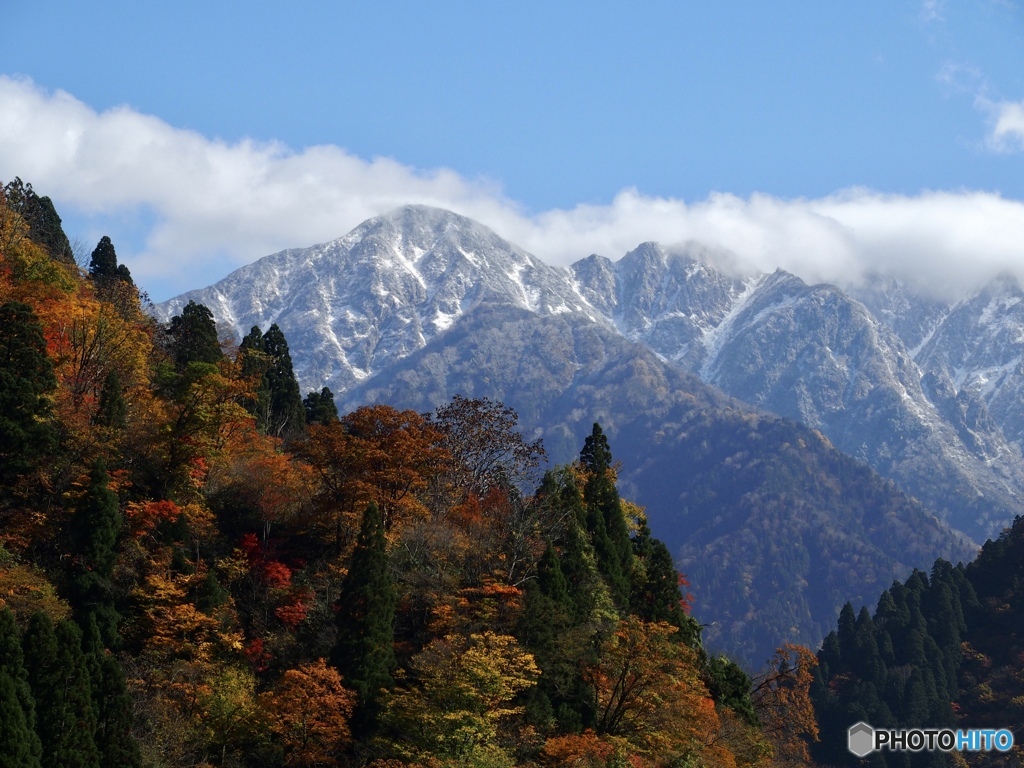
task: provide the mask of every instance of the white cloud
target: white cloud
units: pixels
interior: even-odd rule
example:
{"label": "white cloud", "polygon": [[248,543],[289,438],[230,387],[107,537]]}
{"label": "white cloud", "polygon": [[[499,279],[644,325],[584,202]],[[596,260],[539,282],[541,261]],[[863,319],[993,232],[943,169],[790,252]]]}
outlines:
{"label": "white cloud", "polygon": [[[925,277],[937,287],[972,285],[1002,269],[1024,276],[1024,204],[982,191],[931,192],[909,197],[852,189],[819,199],[782,199],[763,194],[744,198],[718,192],[699,202],[646,196],[635,190],[623,190],[608,205],[584,205],[527,216],[493,184],[467,179],[450,170],[420,171],[383,157],[367,161],[334,146],[316,146],[297,152],[279,144],[247,141],[230,144],[177,128],[123,106],[100,114],[65,93],[47,93],[27,81],[0,77],[0,179],[18,175],[54,199],[59,211],[154,222],[139,253],[118,253],[156,300],[215,281],[237,267],[283,248],[304,246],[338,237],[369,217],[408,203],[436,205],[470,216],[551,263],[566,264],[594,252],[616,258],[648,239],[670,244],[698,241],[732,251],[740,268],[765,271],[781,266],[811,281],[844,282],[870,271]],[[1005,140],[1024,135],[1018,104],[1001,125]]]}
{"label": "white cloud", "polygon": [[990,146],[1000,151],[1019,150],[1024,150],[1024,102],[1001,102],[995,103],[979,100],[982,107],[991,113],[992,127],[988,138]]}

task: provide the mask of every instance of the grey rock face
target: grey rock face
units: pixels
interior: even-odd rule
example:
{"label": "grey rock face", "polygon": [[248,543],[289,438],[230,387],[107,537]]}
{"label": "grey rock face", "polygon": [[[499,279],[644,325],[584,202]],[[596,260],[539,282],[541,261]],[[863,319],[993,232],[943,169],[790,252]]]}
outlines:
{"label": "grey rock face", "polygon": [[641,342],[666,359],[678,363],[688,370],[698,369],[706,354],[702,338],[718,325],[751,282],[726,276],[702,260],[709,255],[694,245],[683,251],[667,251],[655,243],[644,243],[615,263],[593,256],[575,264],[571,268],[585,298],[628,339]]}
{"label": "grey rock face", "polygon": [[796,277],[781,271],[764,279],[731,320],[702,372],[704,379],[740,399],[794,419],[821,431],[841,450],[871,465],[960,529],[981,540],[996,533],[1019,506],[1017,494],[1024,484],[1019,455],[978,408],[969,402],[942,400],[934,386],[935,400],[925,396],[919,370],[902,341],[862,305],[831,285],[808,286]]}
{"label": "grey rock face", "polygon": [[1000,276],[978,293],[959,302],[949,310],[943,321],[922,347],[916,359],[922,370],[948,382],[962,402],[962,409],[985,427],[995,424],[1019,447],[1024,447],[1024,292],[1012,276]]}

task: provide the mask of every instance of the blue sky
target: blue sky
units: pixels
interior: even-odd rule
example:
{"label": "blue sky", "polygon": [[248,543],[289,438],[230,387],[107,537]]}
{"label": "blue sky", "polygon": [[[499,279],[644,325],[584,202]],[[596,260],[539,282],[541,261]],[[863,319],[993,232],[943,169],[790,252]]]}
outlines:
{"label": "blue sky", "polygon": [[728,3],[378,3],[296,2],[286,7],[251,3],[151,3],[0,0],[0,180],[19,175],[53,198],[69,232],[89,247],[108,233],[140,283],[158,300],[211,282],[259,256],[340,236],[367,217],[409,201],[442,205],[473,216],[547,260],[563,264],[597,251],[614,259],[647,238],[677,243],[696,238],[729,249],[753,269],[784,266],[809,279],[843,279],[874,269],[937,272],[953,283],[979,268],[1024,270],[1024,12],[1009,0]]}

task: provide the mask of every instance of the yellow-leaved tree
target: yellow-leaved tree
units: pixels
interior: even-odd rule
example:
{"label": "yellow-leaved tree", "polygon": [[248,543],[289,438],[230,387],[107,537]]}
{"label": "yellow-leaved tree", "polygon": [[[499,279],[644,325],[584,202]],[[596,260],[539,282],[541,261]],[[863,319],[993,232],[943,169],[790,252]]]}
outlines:
{"label": "yellow-leaved tree", "polygon": [[387,705],[386,721],[401,738],[394,743],[402,757],[419,761],[436,760],[443,764],[485,764],[495,766],[515,764],[509,748],[521,743],[526,734],[515,731],[515,724],[523,709],[512,704],[518,694],[536,684],[539,672],[532,655],[522,649],[514,637],[486,632],[467,636],[451,635],[433,641],[411,660],[411,678],[392,695]]}

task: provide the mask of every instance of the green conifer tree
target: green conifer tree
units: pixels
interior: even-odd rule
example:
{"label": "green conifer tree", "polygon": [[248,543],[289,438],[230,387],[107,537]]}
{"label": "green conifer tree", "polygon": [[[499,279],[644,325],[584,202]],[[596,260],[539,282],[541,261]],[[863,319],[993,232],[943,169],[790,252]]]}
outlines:
{"label": "green conifer tree", "polygon": [[714,701],[718,704],[729,708],[750,725],[757,726],[759,721],[750,697],[752,682],[750,676],[735,662],[723,655],[708,657],[703,678]]}
{"label": "green conifer tree", "polygon": [[25,666],[19,631],[10,609],[4,608],[0,612],[0,681],[4,690],[0,691],[0,767],[36,768],[40,765],[41,745],[36,730],[35,705]]}
{"label": "green conifer tree", "polygon": [[334,401],[334,396],[331,390],[326,386],[318,393],[314,391],[309,392],[303,402],[307,424],[319,423],[325,425],[337,420],[339,416],[337,407]]}
{"label": "green conifer tree", "polygon": [[222,360],[223,356],[218,339],[216,324],[212,314],[207,307],[190,300],[179,315],[172,318],[168,330],[171,341],[169,351],[178,371],[184,371],[190,363],[204,363],[213,364]]}
{"label": "green conifer tree", "polygon": [[612,471],[612,456],[608,442],[599,424],[594,423],[591,435],[586,439],[580,455],[580,460],[588,474],[583,496],[587,511],[586,524],[594,546],[599,570],[607,583],[617,606],[623,610],[628,609],[633,566],[633,546]]}
{"label": "green conifer tree", "polygon": [[139,746],[132,734],[133,716],[132,702],[128,695],[123,671],[116,657],[105,648],[95,618],[91,617],[83,637],[83,650],[89,675],[93,709],[96,717],[95,743],[100,757],[100,764],[106,768],[141,768],[141,755]]}
{"label": "green conifer tree", "polygon": [[55,628],[46,613],[38,612],[31,618],[23,638],[25,663],[36,706],[37,731],[42,745],[42,768],[100,768],[99,756],[94,739],[96,724],[89,679],[81,646],[82,633],[73,622],[63,621]]}
{"label": "green conifer tree", "polygon": [[2,193],[8,207],[17,213],[29,227],[29,235],[32,240],[45,248],[53,259],[69,266],[74,266],[75,262],[73,250],[69,241],[61,226],[61,220],[56,211],[50,198],[38,196],[30,183],[24,183],[20,178],[16,178],[3,187]]}
{"label": "green conifer tree", "polygon": [[274,323],[262,337],[263,352],[269,357],[269,365],[265,374],[269,396],[269,409],[267,427],[267,433],[276,436],[294,437],[300,434],[305,425],[305,410],[297,381],[294,374],[293,366],[287,342],[283,333]]}
{"label": "green conifer tree", "polygon": [[336,614],[337,640],[332,653],[332,662],[338,669],[346,685],[356,691],[358,700],[353,722],[361,729],[371,729],[380,711],[380,695],[382,690],[391,688],[394,682],[392,674],[397,665],[394,652],[394,622],[397,597],[391,574],[383,521],[376,504],[371,502],[366,507],[350,567],[343,581]]}
{"label": "green conifer tree", "polygon": [[242,376],[247,380],[257,380],[256,388],[251,396],[247,397],[243,403],[247,411],[253,415],[257,427],[261,433],[266,434],[268,425],[270,402],[270,394],[266,374],[270,361],[263,349],[263,335],[258,326],[253,326],[250,331],[243,339],[239,347],[239,354]]}
{"label": "green conifer tree", "polygon": [[38,738],[28,725],[26,716],[17,695],[15,684],[6,671],[0,668],[0,768],[38,768],[40,765],[39,754],[33,754],[33,743],[38,744]]}
{"label": "green conifer tree", "polygon": [[562,572],[555,547],[549,544],[539,563],[536,578],[528,582],[525,591],[523,616],[520,621],[519,637],[533,655],[542,673],[537,685],[528,693],[527,712],[530,721],[542,727],[551,727],[555,722],[555,710],[568,702],[566,693],[577,690],[580,673],[579,659],[582,648],[574,647],[589,640],[589,633],[581,633],[573,624],[574,605],[567,580]]}
{"label": "green conifer tree", "polygon": [[683,596],[680,589],[679,575],[669,551],[663,542],[653,537],[645,519],[642,519],[633,543],[635,562],[633,584],[630,595],[630,611],[646,621],[664,621],[680,629],[679,639],[694,648],[700,645],[700,626],[683,608]]}
{"label": "green conifer tree", "polygon": [[30,307],[19,302],[8,302],[0,306],[0,396],[0,485],[7,487],[32,470],[56,445],[54,428],[46,418],[50,413],[48,394],[57,386],[40,324]]}
{"label": "green conifer tree", "polygon": [[72,600],[77,620],[85,628],[93,618],[97,622],[104,642],[108,647],[117,647],[119,641],[117,627],[119,620],[113,594],[112,575],[117,556],[116,545],[123,521],[116,494],[109,488],[110,479],[103,459],[96,459],[90,472],[90,484],[79,504],[71,524],[72,548]]}
{"label": "green conifer tree", "polygon": [[91,255],[88,272],[91,278],[98,284],[118,278],[118,264],[115,249],[109,236],[103,236],[98,243]]}
{"label": "green conifer tree", "polygon": [[96,413],[94,420],[97,425],[111,429],[120,430],[125,428],[127,421],[127,407],[123,395],[123,388],[116,370],[111,369],[104,380],[103,386],[101,390]]}

